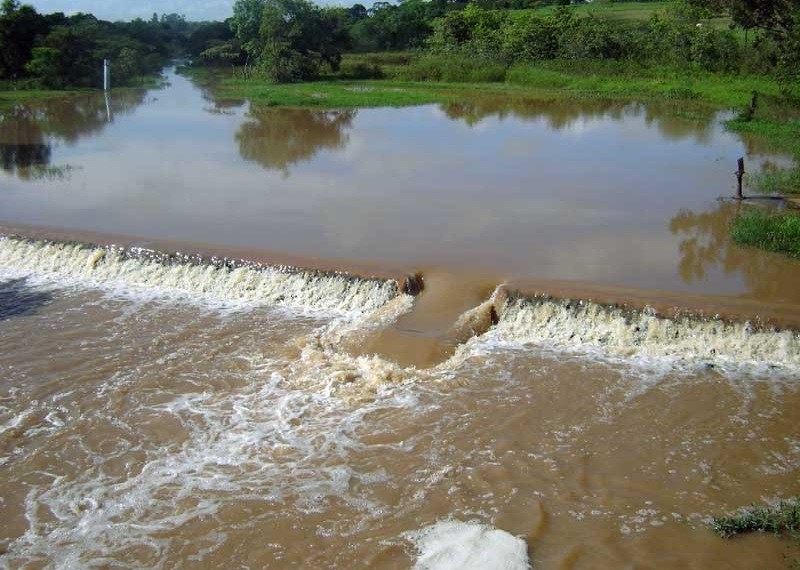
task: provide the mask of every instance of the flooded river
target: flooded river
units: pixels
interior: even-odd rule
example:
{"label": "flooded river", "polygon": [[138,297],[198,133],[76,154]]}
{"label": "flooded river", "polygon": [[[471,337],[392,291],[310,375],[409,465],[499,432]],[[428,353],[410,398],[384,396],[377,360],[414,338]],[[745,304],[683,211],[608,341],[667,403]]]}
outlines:
{"label": "flooded river", "polygon": [[[726,226],[742,206],[718,198],[733,194],[735,158],[744,155],[752,172],[788,160],[724,130],[721,116],[703,118],[652,105],[478,100],[471,104],[338,111],[254,109],[245,102],[215,101],[209,92],[172,73],[164,90],[81,96],[8,111],[0,121],[0,508],[0,568],[413,568],[423,544],[416,532],[446,520],[480,523],[523,538],[534,569],[635,568],[785,568],[800,555],[796,543],[763,534],[722,540],[709,531],[708,519],[754,502],[771,502],[800,493],[800,338],[791,328],[766,326],[756,318],[800,315],[799,263],[730,244]],[[692,306],[693,314],[677,315],[653,306]],[[150,250],[204,252],[205,256],[167,256]],[[713,317],[722,305],[738,316],[730,321]],[[562,293],[558,298],[526,294],[534,289]],[[422,274],[426,289],[417,294],[413,272]]]}

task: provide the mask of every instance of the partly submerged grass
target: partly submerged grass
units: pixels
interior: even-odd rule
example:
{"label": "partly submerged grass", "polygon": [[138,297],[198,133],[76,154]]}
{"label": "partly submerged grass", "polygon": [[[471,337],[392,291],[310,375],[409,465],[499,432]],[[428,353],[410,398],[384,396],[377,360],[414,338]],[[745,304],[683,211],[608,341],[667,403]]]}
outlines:
{"label": "partly submerged grass", "polygon": [[[11,84],[3,81],[0,85],[0,112],[5,111],[23,103],[29,103],[43,100],[64,98],[76,95],[96,92],[99,90],[86,88],[74,89],[52,89],[28,88],[30,85],[17,89],[12,88]],[[113,89],[116,91],[122,89],[160,89],[167,85],[165,77],[160,74],[148,74],[131,79],[128,85]]]}
{"label": "partly submerged grass", "polygon": [[662,67],[649,67],[627,62],[604,61],[566,62],[544,62],[540,64],[521,64],[513,66],[507,72],[506,81],[512,84],[536,88],[549,88],[591,96],[646,99],[694,100],[727,107],[742,107],[748,103],[753,91],[774,96],[779,93],[778,83],[768,77],[721,74],[689,69],[677,69]]}
{"label": "partly submerged grass", "polygon": [[404,106],[447,101],[451,98],[445,85],[432,90],[430,85],[405,82],[362,81],[355,82],[345,81],[326,81],[292,84],[273,84],[252,80],[228,79],[222,81],[219,87],[219,95],[223,97],[244,97],[256,104],[271,106],[306,107],[359,107]]}
{"label": "partly submerged grass", "polygon": [[800,168],[769,170],[763,171],[752,176],[749,186],[753,188],[759,193],[785,195],[800,194]]}
{"label": "partly submerged grass", "polygon": [[[411,52],[391,52],[372,54],[345,54],[339,72],[326,75],[323,80],[305,83],[276,85],[263,78],[240,79],[226,72],[214,82],[223,97],[251,98],[254,102],[268,105],[349,107],[366,106],[398,106],[467,98],[473,94],[510,93],[527,98],[623,99],[688,101],[731,108],[742,108],[748,104],[753,91],[770,98],[776,98],[780,92],[777,82],[769,77],[712,73],[699,70],[644,66],[633,62],[603,61],[554,61],[508,65],[501,62],[457,55],[436,55]],[[182,71],[202,81],[207,80],[212,72],[190,68]],[[756,122],[752,121],[742,131],[755,129]]]}
{"label": "partly submerged grass", "polygon": [[[242,79],[228,76],[215,81],[220,97],[250,98],[254,103],[266,105],[329,107],[398,106],[467,99],[475,95],[509,95],[529,99],[624,99],[681,101],[733,108],[745,107],[754,91],[773,97],[779,92],[777,82],[765,77],[715,74],[697,71],[649,68],[622,62],[551,62],[506,66],[501,63],[454,56],[421,55],[410,53],[391,53],[382,58],[380,54],[348,55],[343,59],[341,75],[331,74],[321,81],[277,85],[260,78]],[[189,72],[200,80],[209,73],[201,70]]]}
{"label": "partly submerged grass", "polygon": [[77,90],[69,91],[39,90],[0,90],[0,112],[14,107],[19,104],[47,99],[61,98],[70,96],[82,92]]}
{"label": "partly submerged grass", "polygon": [[796,538],[800,537],[800,497],[795,497],[781,502],[777,506],[769,507],[753,505],[749,507],[741,509],[733,515],[713,518],[711,525],[712,529],[720,536],[724,538],[729,538],[738,534],[752,532],[766,532],[779,535],[786,535]]}
{"label": "partly submerged grass", "polygon": [[[800,215],[792,213],[769,212],[758,208],[752,208],[736,218],[731,227],[731,238],[737,245],[756,247],[764,250],[783,254],[796,258],[800,258]],[[794,502],[794,516],[800,517],[800,506]],[[765,514],[761,511],[757,511],[760,516]],[[800,524],[800,518],[796,518],[796,522]],[[779,512],[772,516],[779,516]]]}

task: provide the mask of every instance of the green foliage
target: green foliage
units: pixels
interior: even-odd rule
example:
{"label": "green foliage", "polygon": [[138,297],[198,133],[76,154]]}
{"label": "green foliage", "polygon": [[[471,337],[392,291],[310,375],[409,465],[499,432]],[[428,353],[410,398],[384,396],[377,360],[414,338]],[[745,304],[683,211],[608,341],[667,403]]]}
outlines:
{"label": "green foliage", "polygon": [[[747,508],[741,509],[734,515],[714,518],[711,524],[712,530],[725,539],[741,533],[756,532],[766,532],[774,534],[783,534],[798,537],[800,533],[800,496],[781,502],[776,507],[765,507],[753,505]],[[758,220],[771,220],[767,223],[791,225],[795,228],[790,231],[796,241],[794,251],[796,257],[800,252],[797,240],[800,240],[800,217],[794,216],[773,216],[761,211],[754,211],[738,218],[747,220],[743,224],[753,224]]]}
{"label": "green foliage", "polygon": [[405,80],[422,81],[467,82],[473,83],[498,82],[506,81],[507,66],[496,61],[477,57],[469,57],[457,55],[428,55],[418,58],[410,64],[396,71],[396,78]]}
{"label": "green foliage", "polygon": [[41,15],[33,8],[11,0],[6,0],[0,9],[0,80],[12,80],[16,87],[42,86],[50,88],[81,87],[100,87],[102,80],[102,59],[112,59],[114,85],[124,85],[146,74],[157,74],[166,61],[182,50],[192,26],[181,16],[170,14],[150,22],[139,20],[113,23],[100,20],[84,13],[69,17],[61,13]]}
{"label": "green foliage", "polygon": [[349,35],[352,49],[357,52],[366,52],[404,49],[421,47],[430,34],[433,19],[444,12],[436,2],[427,2],[423,0],[407,0],[397,5],[375,6],[369,11],[359,4],[355,5],[347,14],[350,21]]}
{"label": "green foliage", "polygon": [[781,169],[764,171],[752,176],[750,186],[760,193],[767,194],[800,194],[800,168],[793,168],[791,169]]}
{"label": "green foliage", "polygon": [[346,11],[332,8],[322,9],[305,0],[237,0],[234,6],[234,16],[232,20],[232,27],[248,56],[255,61],[266,76],[277,83],[302,81],[317,78],[324,63],[334,70],[338,69],[343,48],[347,45]]}
{"label": "green foliage", "polygon": [[689,66],[711,71],[733,71],[741,67],[743,51],[737,38],[731,31],[698,24],[694,19],[679,15],[668,17],[653,16],[650,20],[618,20],[593,16],[578,17],[571,7],[560,6],[547,13],[525,12],[508,18],[507,12],[481,9],[477,4],[470,4],[464,11],[448,13],[434,22],[434,31],[429,43],[430,50],[437,54],[459,54],[469,57],[487,58],[505,62],[515,62],[558,60],[628,60],[650,65],[670,65]]}
{"label": "green foliage", "polygon": [[[755,247],[800,259],[800,215],[792,213],[774,213],[754,208],[745,212],[736,218],[731,228],[731,238],[737,245]],[[730,536],[735,533],[757,530],[772,532],[797,532],[800,528],[800,504],[794,501],[790,503],[782,503],[777,509],[755,508],[748,509],[732,517],[723,517],[715,520],[713,527],[721,536]]]}

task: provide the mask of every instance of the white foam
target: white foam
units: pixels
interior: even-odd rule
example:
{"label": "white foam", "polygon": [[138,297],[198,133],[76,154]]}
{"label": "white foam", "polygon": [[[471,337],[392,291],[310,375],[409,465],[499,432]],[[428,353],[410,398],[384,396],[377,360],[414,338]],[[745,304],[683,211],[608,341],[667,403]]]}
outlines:
{"label": "white foam", "polygon": [[493,334],[496,340],[514,343],[530,343],[560,350],[574,350],[588,354],[600,354],[616,359],[646,363],[653,366],[666,365],[669,371],[684,368],[695,370],[702,367],[711,367],[727,372],[795,376],[800,370],[800,335],[794,331],[757,330],[749,322],[730,323],[715,319],[703,319],[692,317],[664,318],[649,310],[633,311],[603,306],[592,302],[526,298],[516,298],[508,303]]}
{"label": "white foam", "polygon": [[163,256],[134,258],[121,249],[96,247],[73,243],[36,241],[0,236],[0,267],[10,268],[21,274],[44,276],[72,284],[76,281],[102,287],[119,285],[152,288],[167,292],[182,292],[194,297],[217,298],[231,301],[284,306],[341,313],[366,313],[376,310],[398,295],[398,284],[392,280],[368,279],[339,274],[310,271],[293,271],[267,266],[233,266],[185,262]]}
{"label": "white foam", "polygon": [[419,531],[408,533],[404,536],[412,541],[419,554],[413,570],[526,570],[530,568],[525,541],[504,531],[480,524],[450,520],[438,522]]}

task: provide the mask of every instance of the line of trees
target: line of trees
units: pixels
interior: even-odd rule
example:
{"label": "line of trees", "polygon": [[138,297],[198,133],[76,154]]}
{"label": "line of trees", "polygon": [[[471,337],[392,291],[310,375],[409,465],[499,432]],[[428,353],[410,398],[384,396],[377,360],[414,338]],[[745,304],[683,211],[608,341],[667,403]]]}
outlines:
{"label": "line of trees", "polygon": [[[336,71],[343,51],[379,51],[424,48],[430,53],[483,59],[507,65],[515,62],[560,59],[595,59],[628,60],[647,65],[689,66],[712,71],[777,72],[786,84],[797,81],[800,68],[800,0],[678,0],[667,15],[657,15],[648,20],[616,20],[592,16],[579,16],[565,5],[545,15],[531,11],[515,12],[505,9],[525,0],[479,0],[471,2],[454,2],[450,0],[406,0],[396,5],[377,1],[370,10],[358,3],[349,8],[321,8],[305,0],[236,0],[230,22],[232,34],[223,51],[233,55],[239,47],[248,66],[255,65],[276,82],[309,80],[317,77],[325,65]],[[703,23],[708,18],[722,15],[731,17],[731,27],[722,29]],[[745,45],[736,33],[736,28],[753,32]]]}
{"label": "line of trees", "polygon": [[[61,13],[43,15],[16,0],[2,0],[0,7],[0,80],[25,81],[49,88],[101,85],[102,58],[113,60],[115,84],[123,84],[143,75],[158,72],[169,59],[186,54],[200,65],[240,65],[248,74],[255,70],[277,82],[305,81],[318,77],[326,68],[337,72],[343,52],[395,51],[421,48],[432,54],[463,56],[462,60],[485,61],[506,66],[517,62],[558,59],[598,59],[634,61],[644,64],[690,66],[715,71],[777,72],[786,85],[797,81],[800,74],[800,0],[677,0],[670,13],[642,21],[576,15],[569,7],[560,7],[549,14],[505,9],[547,3],[561,4],[568,0],[403,0],[396,4],[378,0],[369,9],[358,3],[349,8],[317,6],[308,0],[235,0],[232,16],[224,22],[193,23],[176,14],[124,22],[105,22],[85,13],[68,17]],[[715,15],[731,16],[731,29],[719,29],[701,22]],[[750,33],[752,40],[745,46],[734,32],[736,27]]]}
{"label": "line of trees", "polygon": [[156,16],[148,21],[137,19],[130,22],[106,22],[88,14],[78,14],[68,17],[62,13],[40,14],[32,6],[20,4],[19,0],[3,0],[0,6],[0,80],[10,81],[21,86],[40,86],[50,88],[79,87],[99,87],[102,83],[102,59],[107,58],[113,60],[114,84],[125,84],[143,75],[157,73],[170,58],[185,52],[191,33],[201,25],[185,21],[185,17],[175,14]]}

